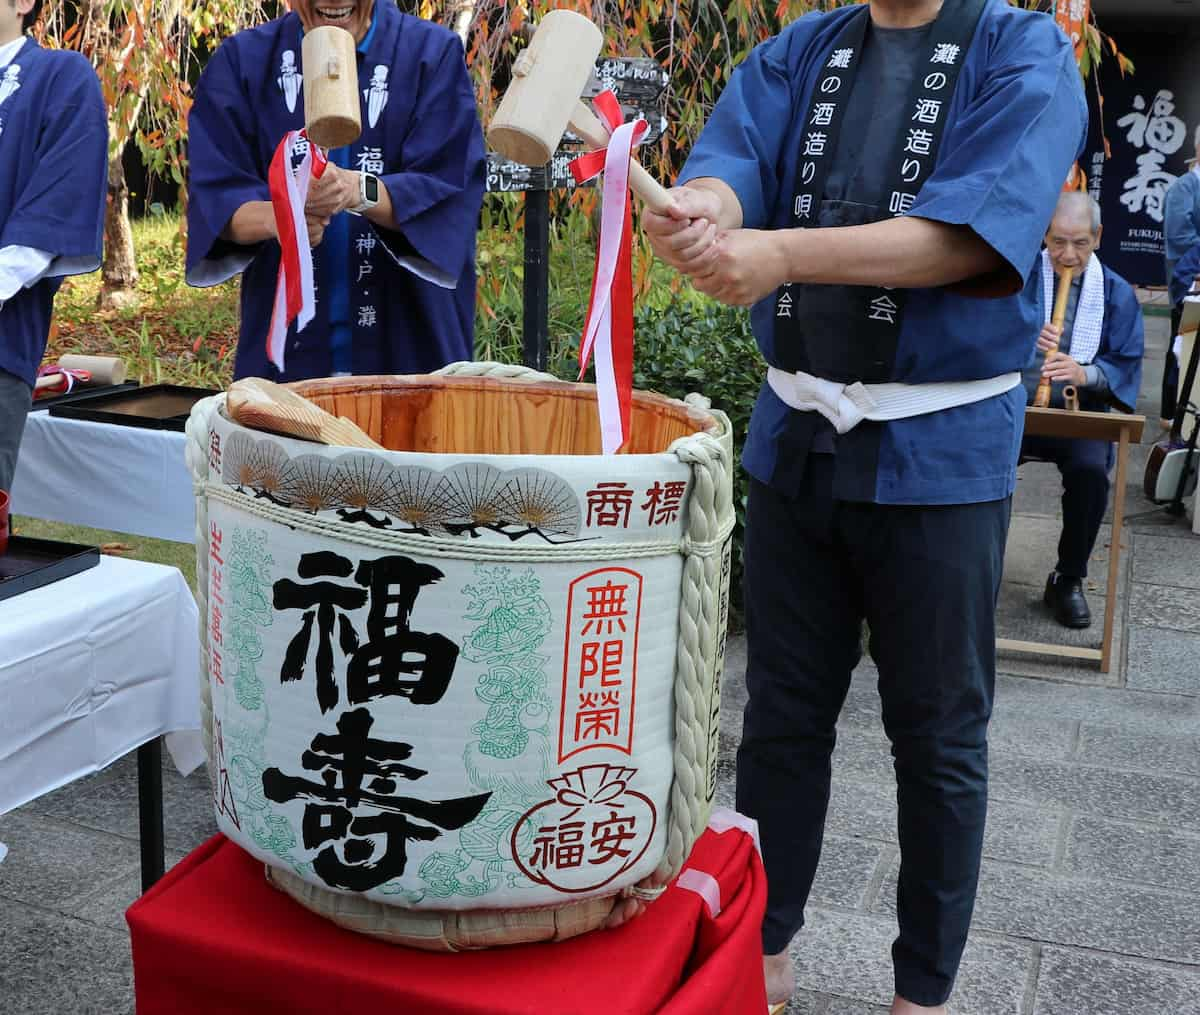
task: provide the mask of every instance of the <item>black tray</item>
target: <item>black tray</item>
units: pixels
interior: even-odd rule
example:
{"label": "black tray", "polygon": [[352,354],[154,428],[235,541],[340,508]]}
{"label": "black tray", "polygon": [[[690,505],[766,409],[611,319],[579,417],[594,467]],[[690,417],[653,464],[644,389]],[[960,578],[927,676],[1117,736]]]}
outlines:
{"label": "black tray", "polygon": [[30,410],[34,412],[50,408],[51,406],[67,404],[138,388],[140,383],[136,380],[124,382],[118,385],[77,385],[71,392],[58,394],[35,399]]}
{"label": "black tray", "polygon": [[157,384],[54,406],[49,409],[50,415],[112,424],[183,432],[192,408],[198,400],[217,394],[219,390],[166,384]]}
{"label": "black tray", "polygon": [[11,535],[8,542],[7,552],[0,556],[0,601],[94,567],[99,563],[100,552],[98,548],[78,544]]}

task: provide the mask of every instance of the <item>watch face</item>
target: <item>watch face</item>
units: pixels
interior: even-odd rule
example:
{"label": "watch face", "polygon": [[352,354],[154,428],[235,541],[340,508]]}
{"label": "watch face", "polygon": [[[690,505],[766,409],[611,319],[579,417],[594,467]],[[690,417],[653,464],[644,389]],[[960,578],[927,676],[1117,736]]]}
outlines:
{"label": "watch face", "polygon": [[377,202],[379,197],[379,181],[375,176],[368,174],[364,174],[364,186],[363,191],[366,200],[372,204]]}

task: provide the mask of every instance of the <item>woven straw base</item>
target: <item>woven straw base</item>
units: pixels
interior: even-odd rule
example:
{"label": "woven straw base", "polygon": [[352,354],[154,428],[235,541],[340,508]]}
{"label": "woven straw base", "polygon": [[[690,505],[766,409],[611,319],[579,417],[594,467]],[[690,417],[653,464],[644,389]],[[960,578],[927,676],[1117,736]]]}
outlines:
{"label": "woven straw base", "polygon": [[358,896],[331,892],[317,887],[284,870],[264,866],[267,882],[311,911],[346,929],[400,945],[428,950],[449,952],[482,949],[506,945],[563,940],[600,928],[620,899],[619,895],[588,899],[554,908],[515,910],[487,910],[451,911],[416,910],[384,905]]}

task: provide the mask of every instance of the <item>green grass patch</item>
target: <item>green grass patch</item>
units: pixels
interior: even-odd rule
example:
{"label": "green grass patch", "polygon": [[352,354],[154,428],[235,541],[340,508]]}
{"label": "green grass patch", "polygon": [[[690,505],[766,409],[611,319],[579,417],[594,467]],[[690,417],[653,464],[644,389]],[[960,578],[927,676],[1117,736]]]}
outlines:
{"label": "green grass patch", "polygon": [[196,559],[194,545],[168,541],[21,516],[14,516],[12,520],[13,534],[29,537],[55,540],[91,546],[103,546],[107,544],[121,544],[129,548],[119,554],[124,557],[175,567],[182,572],[190,587],[195,587]]}

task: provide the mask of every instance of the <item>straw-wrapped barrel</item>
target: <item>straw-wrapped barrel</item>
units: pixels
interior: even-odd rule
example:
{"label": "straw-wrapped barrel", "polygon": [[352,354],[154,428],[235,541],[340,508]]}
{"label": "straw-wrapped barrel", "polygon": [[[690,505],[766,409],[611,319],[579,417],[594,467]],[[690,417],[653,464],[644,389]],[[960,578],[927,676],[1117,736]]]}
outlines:
{"label": "straw-wrapped barrel", "polygon": [[221,831],[264,862],[272,882],[312,909],[358,931],[426,948],[459,949],[572,936],[599,926],[623,896],[652,897],[680,867],[708,819],[715,783],[719,690],[728,602],[732,451],[728,419],[694,395],[685,403],[638,391],[626,454],[601,456],[593,388],[495,364],[456,364],[435,375],[310,381],[291,386],[327,411],[352,420],[387,450],[329,447],[247,428],[227,417],[223,395],[198,404],[188,424],[188,456],[196,483],[203,654],[202,695],[217,818]]}

